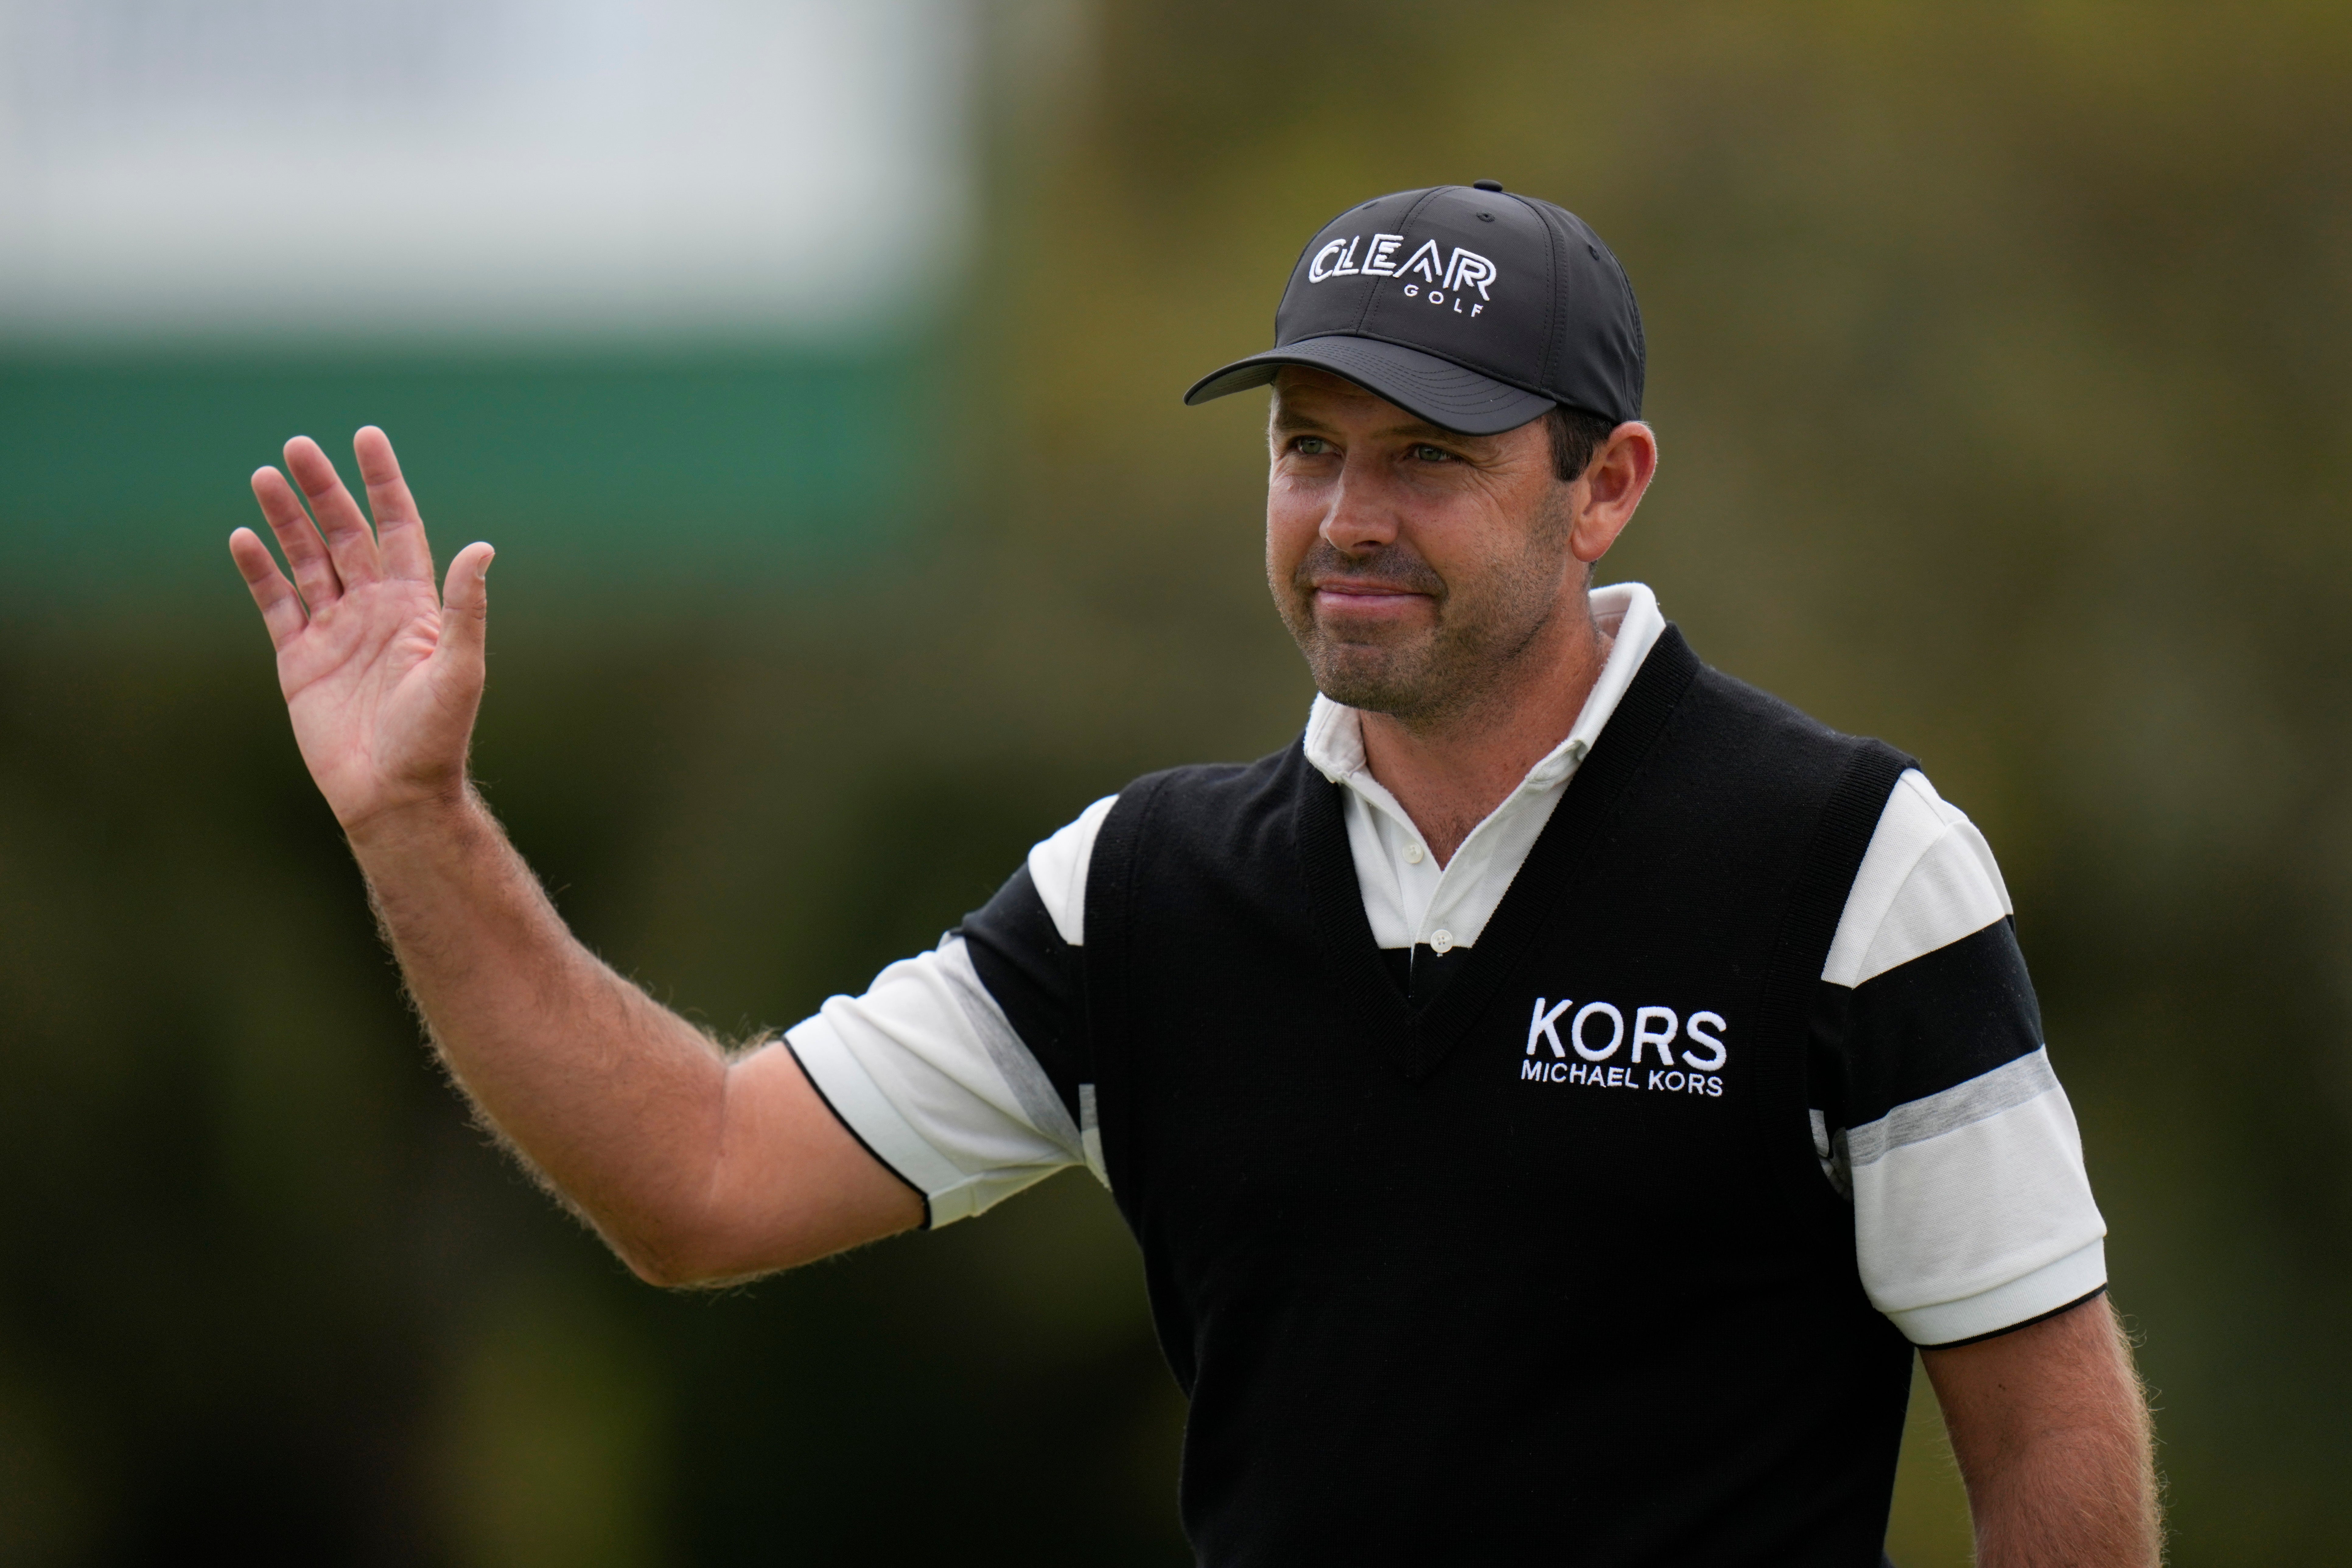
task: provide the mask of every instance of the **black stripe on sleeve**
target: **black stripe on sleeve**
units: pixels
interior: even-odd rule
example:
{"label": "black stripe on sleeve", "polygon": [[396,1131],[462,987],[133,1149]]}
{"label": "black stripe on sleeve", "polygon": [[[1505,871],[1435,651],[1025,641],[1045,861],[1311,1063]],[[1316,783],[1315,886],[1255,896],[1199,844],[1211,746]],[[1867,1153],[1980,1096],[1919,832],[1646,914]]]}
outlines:
{"label": "black stripe on sleeve", "polygon": [[982,909],[966,916],[959,931],[981,981],[1047,1077],[1076,1123],[1080,1120],[1078,1085],[1089,1080],[1084,1047],[1081,951],[1062,940],[1024,863]]}
{"label": "black stripe on sleeve", "polygon": [[1854,1128],[1876,1121],[1895,1107],[1939,1093],[2040,1048],[2043,1042],[2039,1006],[2010,919],[2002,918],[1973,933],[1849,988],[1823,980],[1816,986],[1811,1058],[1811,1100],[1832,1128]]}
{"label": "black stripe on sleeve", "polygon": [[2103,1284],[2081,1297],[2043,1312],[2002,1328],[1956,1341],[1916,1347],[1922,1351],[1949,1350],[1984,1342],[2059,1317],[2105,1295],[2110,1286]]}

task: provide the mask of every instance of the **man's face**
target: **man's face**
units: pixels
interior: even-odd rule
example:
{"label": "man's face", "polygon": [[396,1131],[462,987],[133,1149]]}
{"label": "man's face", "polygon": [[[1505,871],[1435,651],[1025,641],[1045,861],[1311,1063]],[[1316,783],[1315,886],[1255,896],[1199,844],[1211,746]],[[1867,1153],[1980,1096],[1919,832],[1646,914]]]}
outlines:
{"label": "man's face", "polygon": [[1277,605],[1323,693],[1337,702],[1414,721],[1438,721],[1470,705],[1547,628],[1584,582],[1585,567],[1570,551],[1571,487],[1555,479],[1549,438],[1541,419],[1497,436],[1466,437],[1436,427],[1343,379],[1303,367],[1286,367],[1276,380],[1269,437],[1268,578]]}

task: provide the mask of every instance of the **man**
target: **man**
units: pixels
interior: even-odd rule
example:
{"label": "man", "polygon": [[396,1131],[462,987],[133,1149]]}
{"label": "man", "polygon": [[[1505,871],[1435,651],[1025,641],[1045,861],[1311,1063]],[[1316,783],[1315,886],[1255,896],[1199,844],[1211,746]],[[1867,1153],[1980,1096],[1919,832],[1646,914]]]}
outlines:
{"label": "man", "polygon": [[1185,1522],[1203,1563],[1877,1563],[1915,1344],[1940,1393],[1988,1563],[2150,1564],[2158,1551],[2146,1412],[2105,1292],[2103,1235],[1990,850],[1905,757],[1835,732],[1700,664],[1643,586],[1589,587],[1654,474],[1639,314],[1615,257],[1571,214],[1484,183],[1384,195],[1340,216],[1301,253],[1276,317],[1276,348],[1216,372],[1187,401],[1271,383],[1268,582],[1321,691],[1300,742],[1253,765],[1181,769],[1138,782],[1054,835],[961,930],[764,1047],[731,1059],[575,942],[466,781],[466,752],[482,683],[488,545],[460,551],[437,603],[419,515],[381,431],[356,439],[376,533],[306,439],[286,449],[317,525],[274,468],[254,479],[294,583],[248,530],[230,542],[272,635],[298,742],[350,838],[438,1047],[483,1110],[644,1278],[667,1285],[744,1277],[971,1213],[1072,1163],[1106,1180],[1139,1241],[1163,1348],[1192,1402],[1181,1487]]}

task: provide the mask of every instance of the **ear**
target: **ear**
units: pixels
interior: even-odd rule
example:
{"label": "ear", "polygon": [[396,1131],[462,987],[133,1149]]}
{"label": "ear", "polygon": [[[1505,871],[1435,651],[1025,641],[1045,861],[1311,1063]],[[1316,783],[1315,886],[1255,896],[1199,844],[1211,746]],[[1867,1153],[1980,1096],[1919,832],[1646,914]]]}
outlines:
{"label": "ear", "polygon": [[1570,543],[1572,555],[1590,565],[1603,557],[1633,517],[1655,472],[1658,452],[1654,432],[1643,422],[1631,421],[1617,426],[1574,486],[1579,493],[1572,499],[1573,517]]}

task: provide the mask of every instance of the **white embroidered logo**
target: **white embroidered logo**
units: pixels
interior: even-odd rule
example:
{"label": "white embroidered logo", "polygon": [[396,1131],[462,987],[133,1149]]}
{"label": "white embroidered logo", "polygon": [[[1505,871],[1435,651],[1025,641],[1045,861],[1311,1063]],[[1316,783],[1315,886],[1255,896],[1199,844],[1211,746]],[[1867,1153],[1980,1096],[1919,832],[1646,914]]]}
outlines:
{"label": "white embroidered logo", "polygon": [[[1445,257],[1434,238],[1425,239],[1399,264],[1393,257],[1406,238],[1403,235],[1375,233],[1365,248],[1360,235],[1328,241],[1310,261],[1308,278],[1311,284],[1343,276],[1418,277],[1422,282],[1405,284],[1402,293],[1443,307],[1451,300],[1457,314],[1469,289],[1475,288],[1480,301],[1492,301],[1488,286],[1499,278],[1492,259],[1457,246]],[[1474,318],[1483,311],[1486,303],[1475,303],[1466,313]]]}
{"label": "white embroidered logo", "polygon": [[[1721,1071],[1728,1058],[1724,1037],[1729,1027],[1721,1014],[1699,1010],[1682,1019],[1672,1007],[1643,1005],[1634,1008],[1628,1062],[1605,1066],[1629,1040],[1625,1014],[1612,1003],[1594,1000],[1582,1005],[1566,1024],[1564,1042],[1560,1020],[1575,1004],[1565,997],[1555,1003],[1538,995],[1531,1013],[1520,1077],[1523,1080],[1722,1096]],[[1646,1049],[1654,1063],[1643,1080],[1639,1073]],[[1679,1063],[1671,1047],[1680,1037],[1684,1051]],[[1552,1061],[1538,1056],[1538,1047],[1548,1047]]]}

